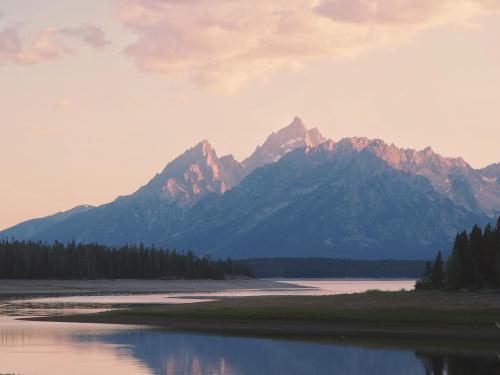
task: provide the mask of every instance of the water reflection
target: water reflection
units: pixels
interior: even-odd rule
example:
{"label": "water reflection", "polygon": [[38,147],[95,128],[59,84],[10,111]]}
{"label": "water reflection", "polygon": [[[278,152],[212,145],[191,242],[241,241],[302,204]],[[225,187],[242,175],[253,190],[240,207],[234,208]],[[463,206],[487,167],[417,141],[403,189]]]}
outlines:
{"label": "water reflection", "polygon": [[500,361],[497,355],[492,354],[488,355],[482,354],[453,354],[433,353],[418,351],[415,353],[416,357],[420,359],[423,365],[424,369],[426,375],[493,375],[500,374]]}
{"label": "water reflection", "polygon": [[411,290],[414,286],[416,280],[400,280],[324,279],[296,280],[289,279],[287,280],[275,280],[284,286],[278,289],[269,288],[261,289],[231,289],[208,292],[175,292],[164,294],[105,295],[91,296],[87,295],[43,298],[35,298],[27,300],[11,301],[11,304],[47,306],[64,304],[64,306],[103,305],[165,304],[174,304],[195,303],[208,301],[222,297],[236,297],[297,295],[308,296],[331,295],[351,293],[358,293],[373,289],[384,291]]}
{"label": "water reflection", "polygon": [[[67,375],[80,374],[107,375],[111,374],[130,375],[134,374],[182,375],[294,375],[302,374],[321,375],[325,374],[380,375],[398,374],[413,375],[481,375],[500,374],[500,361],[494,352],[474,352],[468,351],[447,353],[440,350],[413,350],[410,345],[403,348],[365,346],[347,341],[326,343],[260,338],[191,334],[135,327],[91,324],[47,323],[15,320],[19,316],[64,314],[82,311],[94,311],[116,307],[115,303],[147,303],[154,301],[165,304],[165,299],[175,298],[174,302],[185,302],[184,297],[190,297],[193,302],[207,293],[200,292],[187,294],[174,293],[168,295],[79,297],[72,299],[5,301],[0,306],[0,373]],[[208,297],[277,294],[337,294],[376,288],[388,290],[408,287],[410,281],[393,281],[311,280],[298,283],[311,289],[265,290],[232,290],[213,293]]]}
{"label": "water reflection", "polygon": [[[132,355],[130,348],[122,345],[112,344],[97,340],[83,341],[74,338],[82,335],[89,337],[97,337],[109,334],[123,328],[109,325],[46,323],[17,321],[9,317],[0,317],[0,374],[7,373],[28,375],[37,374],[61,375],[66,374],[131,374],[146,375],[152,373],[150,368]],[[135,329],[130,326],[129,331]]]}
{"label": "water reflection", "polygon": [[382,375],[396,374],[419,375],[481,375],[500,374],[500,361],[494,352],[457,352],[445,353],[433,350],[421,350],[415,351],[410,348],[399,348],[369,347],[349,342],[320,343],[304,341],[181,333],[136,327],[86,324],[20,322],[4,316],[0,321],[0,373],[45,374],[108,374],[215,375],[245,375],[250,374],[289,375],[302,374],[321,375],[325,374]]}
{"label": "water reflection", "polygon": [[359,375],[370,374],[424,374],[422,365],[411,350],[373,349],[353,346],[282,340],[217,336],[155,331],[141,331],[137,332],[119,332],[97,337],[78,336],[79,341],[96,341],[129,347],[133,356],[149,367],[155,374],[176,375],[201,375],[218,374],[222,375],[271,374],[277,375],[312,374],[355,374]]}

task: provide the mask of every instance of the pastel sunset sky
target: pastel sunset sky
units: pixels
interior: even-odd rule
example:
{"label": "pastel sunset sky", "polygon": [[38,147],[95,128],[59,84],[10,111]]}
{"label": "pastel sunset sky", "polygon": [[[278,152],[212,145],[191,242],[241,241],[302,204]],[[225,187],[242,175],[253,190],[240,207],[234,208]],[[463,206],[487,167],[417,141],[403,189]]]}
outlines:
{"label": "pastel sunset sky", "polygon": [[32,217],[44,216],[82,204],[101,204],[136,190],[180,153],[206,137],[220,154],[232,153],[241,161],[272,132],[287,125],[298,114],[309,127],[318,127],[324,135],[336,140],[349,136],[377,137],[401,147],[421,149],[429,145],[443,156],[461,156],[476,169],[500,161],[500,0],[1,0],[0,5],[0,174],[0,230]]}

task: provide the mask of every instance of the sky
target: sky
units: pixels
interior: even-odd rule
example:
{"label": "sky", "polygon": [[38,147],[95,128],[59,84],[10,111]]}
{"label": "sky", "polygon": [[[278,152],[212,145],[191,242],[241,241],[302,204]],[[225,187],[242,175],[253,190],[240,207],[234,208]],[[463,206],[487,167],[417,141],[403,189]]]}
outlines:
{"label": "sky", "polygon": [[82,204],[98,205],[135,191],[186,149],[207,138],[220,156],[231,152],[239,161],[249,155],[269,134],[289,124],[298,115],[308,127],[318,127],[325,136],[336,140],[351,136],[378,138],[405,148],[423,149],[428,145],[443,156],[461,156],[476,169],[500,161],[500,0],[63,0],[1,0],[0,5],[0,229],[31,218],[41,217]]}

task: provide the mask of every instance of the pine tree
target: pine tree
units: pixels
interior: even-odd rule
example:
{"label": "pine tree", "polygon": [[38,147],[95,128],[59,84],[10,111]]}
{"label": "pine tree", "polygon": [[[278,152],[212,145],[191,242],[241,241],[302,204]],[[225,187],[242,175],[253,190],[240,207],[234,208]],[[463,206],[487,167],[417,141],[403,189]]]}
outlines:
{"label": "pine tree", "polygon": [[471,271],[472,277],[470,281],[470,284],[476,287],[480,287],[484,285],[484,281],[485,277],[484,273],[486,258],[485,260],[483,249],[483,236],[481,228],[478,225],[474,225],[469,237],[469,250],[471,258],[472,258],[471,265],[472,270]]}
{"label": "pine tree", "polygon": [[426,264],[424,273],[423,274],[420,279],[416,282],[415,287],[417,289],[430,289],[432,286],[432,281],[433,269],[432,262],[428,261]]}
{"label": "pine tree", "polygon": [[495,246],[496,238],[494,230],[491,224],[487,224],[483,231],[482,251],[483,265],[481,272],[483,272],[486,286],[491,287],[495,286],[496,282],[496,259]]}
{"label": "pine tree", "polygon": [[495,256],[496,262],[496,281],[495,286],[500,288],[500,215],[494,230],[493,237],[493,244],[494,248],[493,252]]}
{"label": "pine tree", "polygon": [[440,251],[439,251],[432,268],[432,272],[431,281],[433,287],[436,288],[442,288],[444,284],[444,275],[445,277],[444,270],[442,256]]}
{"label": "pine tree", "polygon": [[471,247],[469,243],[469,236],[465,230],[458,234],[458,253],[460,256],[463,286],[469,286],[473,284],[475,279],[475,262],[473,254]]}
{"label": "pine tree", "polygon": [[464,287],[463,271],[461,259],[460,248],[460,244],[461,238],[459,234],[457,234],[454,244],[453,250],[447,261],[446,272],[446,280],[448,287],[456,289]]}

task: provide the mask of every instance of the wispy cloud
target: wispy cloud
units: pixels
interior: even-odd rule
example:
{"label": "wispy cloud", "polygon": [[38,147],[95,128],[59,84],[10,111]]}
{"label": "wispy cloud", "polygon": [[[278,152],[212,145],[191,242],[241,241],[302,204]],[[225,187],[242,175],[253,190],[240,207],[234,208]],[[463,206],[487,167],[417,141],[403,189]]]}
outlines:
{"label": "wispy cloud", "polygon": [[[0,64],[11,64],[30,65],[62,57],[66,55],[74,52],[74,40],[96,49],[101,49],[109,44],[104,32],[99,27],[88,25],[84,25],[74,28],[68,28],[60,29],[49,27],[43,29],[33,34],[26,34],[23,27],[18,24],[0,27]],[[0,18],[2,17],[2,13],[0,13]]]}
{"label": "wispy cloud", "polygon": [[168,75],[185,75],[198,84],[226,91],[233,91],[253,80],[266,80],[278,71],[285,69],[295,69],[315,59],[334,59],[358,54],[375,47],[398,43],[414,35],[421,30],[448,24],[465,22],[476,16],[500,9],[500,0],[264,0],[120,0],[120,15],[122,22],[137,35],[137,40],[125,49],[125,54],[134,60],[140,70]]}
{"label": "wispy cloud", "polygon": [[402,25],[412,26],[429,27],[448,22],[461,22],[482,13],[500,8],[500,1],[496,0],[324,0],[315,8],[318,13],[326,16],[335,21],[362,24],[404,26]]}
{"label": "wispy cloud", "polygon": [[70,109],[72,106],[72,102],[67,98],[61,98],[54,103],[53,108],[58,111],[64,111]]}
{"label": "wispy cloud", "polygon": [[58,57],[66,52],[64,46],[60,45],[57,40],[53,38],[55,31],[49,28],[40,31],[28,40],[23,40],[18,28],[13,26],[0,30],[0,63],[33,64],[42,61],[53,59]]}
{"label": "wispy cloud", "polygon": [[102,49],[112,43],[108,40],[107,41],[106,35],[103,30],[98,27],[91,25],[83,25],[73,28],[65,28],[59,31],[61,35],[73,38],[80,40],[89,46],[98,49]]}

